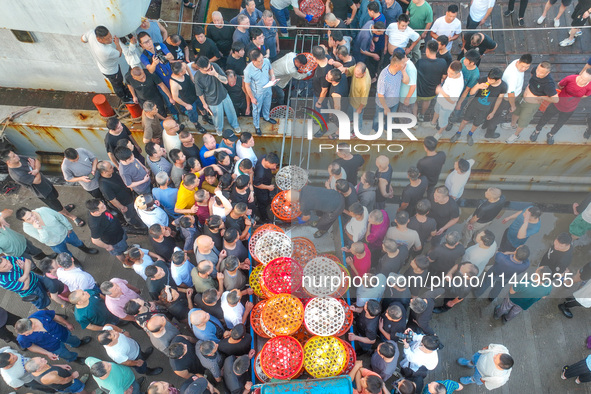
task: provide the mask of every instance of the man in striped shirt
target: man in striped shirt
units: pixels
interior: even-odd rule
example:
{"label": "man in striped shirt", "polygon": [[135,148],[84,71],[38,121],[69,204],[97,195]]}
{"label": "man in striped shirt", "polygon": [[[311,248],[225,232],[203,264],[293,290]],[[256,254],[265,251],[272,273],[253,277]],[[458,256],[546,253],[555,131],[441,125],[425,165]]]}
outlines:
{"label": "man in striped shirt", "polygon": [[47,294],[47,292],[37,275],[31,272],[32,266],[31,260],[22,258],[18,258],[11,256],[5,256],[0,259],[0,287],[17,293],[20,297],[29,301],[39,309],[43,309],[47,307],[51,301]]}

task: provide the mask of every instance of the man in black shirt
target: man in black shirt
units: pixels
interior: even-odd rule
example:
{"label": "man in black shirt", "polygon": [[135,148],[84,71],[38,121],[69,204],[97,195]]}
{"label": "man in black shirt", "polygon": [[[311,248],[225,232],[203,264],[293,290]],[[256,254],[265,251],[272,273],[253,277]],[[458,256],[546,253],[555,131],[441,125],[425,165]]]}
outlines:
{"label": "man in black shirt", "polygon": [[345,201],[345,210],[348,211],[353,204],[359,202],[356,190],[352,184],[345,179],[338,179],[335,183],[335,190],[339,192],[344,197]]}
{"label": "man in black shirt", "polygon": [[[344,21],[345,24],[348,25],[354,20],[357,10],[359,6],[352,1],[354,0],[341,0],[337,1],[327,0],[326,5],[327,11],[332,3],[332,13],[338,18]],[[349,18],[348,15],[351,11],[351,15]]]}
{"label": "man in black shirt", "polygon": [[172,235],[172,231],[169,227],[165,227],[159,224],[153,224],[148,231],[150,238],[152,242],[152,251],[158,255],[163,257],[166,261],[170,261],[176,245],[175,241]]}
{"label": "man in black shirt", "polygon": [[225,324],[224,314],[221,306],[221,302],[220,298],[216,289],[210,288],[212,289],[208,289],[202,293],[196,293],[192,300],[189,304],[189,308],[193,310],[193,304],[194,302],[194,307],[198,308],[208,313],[212,316],[216,317],[224,326]]}
{"label": "man in black shirt", "polygon": [[254,348],[249,354],[237,357],[235,356],[231,356],[226,358],[223,365],[223,381],[229,394],[241,394],[245,392],[250,392],[253,383],[249,379],[250,375],[248,372],[250,368],[252,358],[256,354]]}
{"label": "man in black shirt", "polygon": [[[427,256],[421,255],[415,258],[410,262],[409,267],[402,273],[409,281],[409,289],[412,296],[418,296],[422,294],[424,290],[425,286],[425,281],[429,273],[428,270],[430,262]],[[412,280],[410,279],[412,276]]]}
{"label": "man in black shirt", "polygon": [[431,207],[428,216],[436,220],[437,226],[437,231],[432,240],[432,245],[438,245],[441,239],[447,230],[458,222],[460,213],[457,203],[454,199],[449,197],[449,190],[444,186],[437,187],[430,199]]}
{"label": "man in black shirt", "polygon": [[199,160],[200,147],[195,144],[195,140],[193,136],[190,132],[184,130],[179,133],[179,138],[181,142],[181,151],[187,159],[191,158],[195,158]]}
{"label": "man in black shirt", "polygon": [[125,260],[124,252],[129,248],[126,241],[127,236],[118,219],[108,212],[104,203],[97,199],[91,199],[86,202],[86,207],[90,213],[88,224],[91,231],[91,241],[96,245],[107,250],[112,255],[116,257],[123,264]]}
{"label": "man in black shirt", "polygon": [[378,265],[378,272],[384,274],[382,275],[387,276],[391,273],[399,273],[409,256],[409,251],[406,245],[402,244],[399,244],[394,240],[387,238],[383,240],[382,247],[384,254],[379,258]]}
{"label": "man in black shirt", "polygon": [[338,159],[335,160],[345,171],[347,175],[347,180],[352,184],[356,186],[358,183],[358,174],[360,169],[364,164],[364,160],[362,156],[358,154],[352,154],[350,145],[346,143],[339,143],[337,147],[337,153]]}
{"label": "man in black shirt", "polygon": [[214,11],[212,14],[212,25],[208,25],[207,30],[207,38],[210,38],[217,46],[223,57],[227,57],[229,55],[233,40],[234,27],[225,25],[222,15],[219,11]]}
{"label": "man in black shirt", "polygon": [[404,332],[406,329],[406,309],[400,302],[394,302],[389,305],[387,309],[380,318],[379,325],[379,329],[383,337],[387,340],[396,340],[395,334]]}
{"label": "man in black shirt", "polygon": [[242,41],[235,41],[231,47],[230,55],[227,57],[225,69],[234,71],[238,75],[243,76],[245,67],[246,69],[245,46]]}
{"label": "man in black shirt", "polygon": [[189,55],[188,46],[186,42],[183,37],[177,34],[173,34],[175,35],[168,36],[164,42],[170,53],[174,56],[174,60],[182,61],[185,62],[189,62]]}
{"label": "man in black shirt", "polygon": [[337,110],[341,110],[343,103],[344,105],[343,98],[347,98],[349,95],[349,88],[348,84],[347,79],[342,73],[339,69],[333,69],[328,72],[326,76],[326,80],[329,84],[329,90],[328,94],[331,98],[332,108]]}
{"label": "man in black shirt", "polygon": [[166,117],[166,106],[160,93],[158,86],[172,100],[172,96],[168,88],[157,75],[151,73],[146,71],[140,67],[134,67],[126,74],[125,79],[128,87],[133,97],[133,102],[142,106],[147,101],[151,101],[155,103],[161,116]]}
{"label": "man in black shirt", "polygon": [[201,56],[204,56],[212,62],[215,62],[221,58],[221,55],[215,43],[212,39],[206,37],[205,32],[202,26],[196,26],[194,29],[194,37],[191,41],[190,45],[191,49],[191,54],[194,60]]}
{"label": "man in black shirt", "polygon": [[151,298],[155,301],[158,300],[161,293],[167,286],[177,290],[176,282],[171,277],[170,269],[164,261],[160,260],[146,267],[144,273],[146,277],[146,285]]}
{"label": "man in black shirt", "polygon": [[409,314],[409,318],[407,327],[412,329],[415,333],[421,333],[425,335],[434,335],[435,333],[430,325],[430,321],[433,315],[433,311],[435,304],[434,298],[432,298],[427,294],[425,294],[425,298],[420,298],[416,297],[411,300]]}
{"label": "man in black shirt", "polygon": [[172,341],[167,350],[167,354],[169,358],[171,369],[179,376],[187,379],[196,374],[204,374],[204,369],[196,355],[195,348],[195,339],[191,337],[183,335],[177,335]]}
{"label": "man in black shirt", "polygon": [[97,164],[97,169],[100,175],[99,180],[99,189],[106,200],[123,215],[128,225],[131,225],[137,229],[144,230],[145,226],[139,217],[135,209],[133,197],[131,190],[127,188],[120,176],[115,170],[112,164],[108,161],[102,161]]}
{"label": "man in black shirt", "polygon": [[319,46],[312,47],[312,54],[317,62],[317,66],[314,73],[314,77],[312,78],[314,107],[318,109],[322,108],[326,108],[326,101],[324,100],[328,92],[329,83],[326,79],[327,73],[333,68],[332,61],[327,55],[323,47]]}
{"label": "man in black shirt", "polygon": [[436,276],[446,275],[464,254],[465,250],[464,246],[460,242],[460,234],[456,231],[451,231],[446,235],[444,244],[436,245],[428,255],[429,261],[430,259],[429,271],[431,275]]}
{"label": "man in black shirt", "polygon": [[441,85],[447,74],[448,64],[443,58],[437,58],[437,54],[440,46],[436,40],[432,40],[427,43],[424,57],[418,60],[416,64],[417,72],[417,95],[418,99],[415,108],[419,107],[418,103],[421,103],[418,115],[418,122],[424,121],[424,115],[430,105],[431,101],[436,95],[436,87]]}
{"label": "man in black shirt", "polygon": [[553,244],[543,256],[539,266],[546,266],[551,269],[553,274],[557,273],[562,274],[568,270],[568,266],[571,264],[573,257],[572,236],[567,232],[562,232],[557,236],[553,242]]}
{"label": "man in black shirt", "polygon": [[461,243],[466,247],[473,239],[473,235],[488,227],[496,217],[500,214],[504,207],[506,202],[506,199],[501,190],[497,188],[489,188],[485,193],[486,200],[480,203],[480,204],[464,226],[462,233],[462,239]]}
{"label": "man in black shirt", "polygon": [[416,206],[416,214],[409,221],[407,225],[408,228],[417,231],[418,234],[421,241],[421,245],[426,245],[426,243],[435,233],[437,229],[437,225],[436,220],[432,218],[427,216],[431,208],[431,202],[427,199],[423,199],[418,202]]}
{"label": "man in black shirt", "polygon": [[424,196],[429,184],[428,179],[423,175],[422,177],[418,168],[413,166],[408,169],[407,173],[410,183],[403,190],[401,196],[401,200],[398,211],[404,210],[408,213],[410,218],[416,214],[416,205]]}
{"label": "man in black shirt", "polygon": [[256,202],[259,212],[259,216],[261,219],[261,223],[268,223],[269,219],[267,211],[270,205],[273,191],[276,189],[272,182],[273,174],[279,164],[279,158],[275,153],[271,152],[268,154],[263,156],[258,160],[254,170],[253,183]]}
{"label": "man in black shirt", "polygon": [[[462,36],[463,44],[462,52],[458,55],[457,60],[461,60],[464,58],[464,54],[471,49],[477,49],[482,57],[486,53],[493,52],[497,47],[497,43],[491,38],[487,35],[483,33],[466,33]],[[480,64],[480,58],[476,64],[478,67]]]}
{"label": "man in black shirt", "polygon": [[145,166],[145,160],[141,154],[142,150],[132,136],[128,128],[115,117],[112,117],[106,120],[106,125],[108,132],[105,136],[105,148],[112,163],[116,166],[118,166],[118,162],[115,157],[114,152],[118,145],[117,146],[118,141],[122,139],[130,141],[134,145],[133,153],[134,157],[138,159]]}
{"label": "man in black shirt", "polygon": [[443,151],[437,152],[436,150],[438,142],[433,136],[429,136],[424,139],[424,149],[427,155],[417,162],[417,167],[421,175],[425,176],[428,181],[427,196],[429,197],[433,191],[440,177],[441,171],[446,159],[446,155]]}
{"label": "man in black shirt", "polygon": [[227,356],[237,356],[246,355],[250,352],[252,339],[251,335],[247,333],[244,324],[238,324],[233,327],[230,333],[230,336],[221,340],[218,345],[218,350],[222,353]]}
{"label": "man in black shirt", "polygon": [[237,116],[250,116],[250,96],[246,95],[246,90],[244,84],[243,77],[239,75],[233,70],[227,70],[226,75],[228,79],[228,82],[225,86],[231,99]]}
{"label": "man in black shirt", "polygon": [[365,304],[363,308],[358,308],[354,311],[359,314],[356,316],[354,333],[349,333],[348,336],[349,341],[355,341],[364,352],[369,351],[374,343],[376,342],[378,334],[381,309],[380,303],[376,300],[370,298]]}
{"label": "man in black shirt", "polygon": [[315,238],[319,238],[327,232],[343,211],[345,206],[345,202],[344,198],[341,194],[334,190],[306,185],[299,192],[293,191],[287,194],[286,199],[295,202],[299,201],[302,214],[301,220],[305,222],[309,220],[312,211],[316,211],[321,216],[315,224],[318,230],[314,235]]}

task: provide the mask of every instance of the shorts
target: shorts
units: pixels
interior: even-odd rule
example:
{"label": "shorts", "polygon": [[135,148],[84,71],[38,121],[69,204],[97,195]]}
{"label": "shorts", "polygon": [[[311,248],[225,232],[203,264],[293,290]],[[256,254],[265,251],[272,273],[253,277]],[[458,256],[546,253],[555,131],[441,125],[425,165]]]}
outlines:
{"label": "shorts", "polygon": [[581,13],[577,16],[576,16],[573,14],[572,18],[573,20],[571,24],[572,27],[581,27],[586,25],[589,20],[589,18],[583,18]]}
{"label": "shorts", "polygon": [[475,126],[481,126],[485,122],[490,110],[489,106],[484,106],[479,103],[475,97],[468,106],[465,111],[463,119],[465,121],[470,122]]}
{"label": "shorts", "polygon": [[[74,379],[71,384],[67,389],[67,391],[63,391],[63,393],[78,393],[84,390],[85,386],[84,382],[83,384],[79,379]],[[58,391],[58,392],[62,393],[59,391]]]}
{"label": "shorts", "polygon": [[[561,4],[566,7],[572,4],[572,0],[561,0]],[[552,5],[556,4],[559,1],[557,0],[549,0],[549,3]]]}
{"label": "shorts", "polygon": [[112,245],[114,250],[109,251],[110,254],[114,256],[118,256],[123,255],[125,251],[129,248],[127,242],[126,242],[128,237],[126,233],[124,233],[122,240],[117,243],[118,244]]}
{"label": "shorts", "polygon": [[[439,120],[438,118],[439,126],[440,128],[444,128],[448,126],[449,118],[454,109],[446,109],[442,107],[438,101],[437,101],[434,108],[434,111],[439,114]],[[444,97],[443,100],[445,100]]]}
{"label": "shorts", "polygon": [[38,198],[43,202],[50,208],[58,212],[59,212],[65,209],[59,200],[59,194],[57,190],[52,184],[52,190],[49,195],[43,198]]}
{"label": "shorts", "polygon": [[581,215],[578,215],[569,226],[569,233],[577,237],[581,237],[585,235],[590,229],[591,231],[591,223],[586,222],[584,219],[582,219]]}
{"label": "shorts", "polygon": [[527,127],[538,111],[540,104],[538,103],[529,103],[522,100],[517,107],[513,115],[519,116],[518,123],[518,128],[523,128]]}

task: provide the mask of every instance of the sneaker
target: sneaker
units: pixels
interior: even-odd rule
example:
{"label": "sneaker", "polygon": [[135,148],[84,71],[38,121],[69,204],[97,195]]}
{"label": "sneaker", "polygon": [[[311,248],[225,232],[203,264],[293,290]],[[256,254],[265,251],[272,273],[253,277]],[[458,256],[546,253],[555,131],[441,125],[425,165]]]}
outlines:
{"label": "sneaker", "polygon": [[460,138],[461,134],[462,133],[458,133],[454,134],[450,140],[450,143],[454,143]]}
{"label": "sneaker", "polygon": [[507,17],[514,13],[514,10],[510,10],[508,9],[502,14],[506,17]]}
{"label": "sneaker", "polygon": [[568,366],[564,366],[561,373],[561,379],[565,380],[567,379],[565,375],[566,370]]}
{"label": "sneaker", "polygon": [[500,128],[508,130],[513,129],[513,130],[517,129],[517,125],[513,125],[512,123],[508,122],[506,123],[502,123]]}
{"label": "sneaker", "polygon": [[438,141],[439,141],[442,135],[441,133],[436,133],[433,137]]}
{"label": "sneaker", "polygon": [[537,24],[540,25],[543,23],[546,18],[546,16],[543,16],[543,15],[539,17],[537,21]]}
{"label": "sneaker", "polygon": [[519,139],[519,136],[515,134],[512,134],[505,142],[509,144],[513,143]]}
{"label": "sneaker", "polygon": [[445,130],[448,131],[450,131],[453,127],[453,123],[450,122],[450,124],[449,122]]}
{"label": "sneaker", "polygon": [[584,132],[583,136],[585,139],[589,139],[591,136],[591,128],[589,128]]}
{"label": "sneaker", "polygon": [[223,134],[222,130],[217,130],[216,133],[218,136],[222,136]]}
{"label": "sneaker", "polygon": [[558,19],[554,19],[554,27],[556,28],[560,26],[560,20]]}
{"label": "sneaker", "polygon": [[474,142],[473,137],[472,135],[468,134],[467,138],[467,142],[469,146],[473,146]]}
{"label": "sneaker", "polygon": [[558,306],[559,310],[563,313],[564,316],[570,319],[574,318],[573,317],[573,315],[571,311],[563,304],[559,304]]}
{"label": "sneaker", "polygon": [[283,33],[280,33],[279,36],[282,37],[289,37],[289,33],[287,32]]}
{"label": "sneaker", "polygon": [[580,30],[576,32],[574,36],[575,37],[579,37],[583,34],[582,30]]}
{"label": "sneaker", "polygon": [[463,385],[467,385],[475,383],[475,381],[473,377],[471,376],[467,377],[462,377],[461,376],[460,381]]}
{"label": "sneaker", "polygon": [[418,115],[418,120],[419,122],[423,122],[424,120],[424,115],[420,113]]}
{"label": "sneaker", "polygon": [[486,133],[485,136],[485,138],[495,139],[500,137],[500,133],[495,133],[489,134],[491,133]]}
{"label": "sneaker", "polygon": [[236,134],[240,134],[241,133],[241,129],[242,128],[238,127],[234,129],[234,133]]}
{"label": "sneaker", "polygon": [[525,25],[524,19],[523,18],[519,18],[518,23],[519,26],[522,27]]}
{"label": "sneaker", "polygon": [[536,142],[538,138],[539,134],[539,131],[536,131],[532,132],[532,133],[529,138],[531,142]]}
{"label": "sneaker", "polygon": [[574,37],[572,40],[568,38],[560,42],[559,45],[562,47],[570,46],[574,44],[575,40]]}
{"label": "sneaker", "polygon": [[547,143],[550,145],[554,144],[554,140],[553,136],[549,133],[548,135],[547,133]]}

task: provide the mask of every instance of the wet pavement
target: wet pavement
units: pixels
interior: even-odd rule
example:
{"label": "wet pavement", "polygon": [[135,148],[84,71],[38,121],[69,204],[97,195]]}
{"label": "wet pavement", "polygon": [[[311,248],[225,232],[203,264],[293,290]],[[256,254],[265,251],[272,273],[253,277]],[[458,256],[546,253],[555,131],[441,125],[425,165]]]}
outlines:
{"label": "wet pavement", "polygon": [[[500,300],[507,290],[492,305],[485,299],[468,299],[447,313],[434,316],[432,324],[445,346],[439,353],[440,362],[436,370],[428,375],[427,382],[436,379],[457,379],[466,374],[466,370],[455,363],[457,357],[469,355],[492,342],[506,345],[516,361],[509,383],[496,391],[504,393],[576,393],[591,392],[591,386],[577,386],[573,380],[565,382],[560,379],[560,369],[564,365],[578,361],[588,354],[585,344],[586,337],[591,333],[591,313],[583,308],[573,309],[574,319],[567,319],[557,310],[557,304],[574,290],[559,289],[524,313],[505,325],[492,318],[493,307]],[[528,240],[532,253],[532,272],[557,233],[567,230],[574,216],[568,212],[568,207],[585,196],[580,193],[558,193],[508,192],[507,197],[512,203],[502,216],[507,216],[535,199],[546,204],[540,232]],[[135,286],[146,289],[142,279],[131,270],[123,268],[116,259],[103,250],[96,256],[85,255],[75,248],[70,248],[74,255],[81,261],[83,268],[94,276],[98,283],[114,277],[126,279]],[[79,187],[58,186],[62,202],[76,204],[75,214],[86,218],[84,203],[90,196]],[[0,197],[1,209],[10,208],[15,210],[21,206],[36,208],[42,205],[28,190],[22,189],[19,193]],[[36,309],[9,291],[0,291],[0,306],[24,318]],[[150,367],[160,366],[165,369],[162,375],[146,380],[165,380],[179,387],[183,380],[172,372],[165,356],[155,351],[148,361]],[[591,239],[588,235],[577,241],[571,270],[576,269],[591,260]],[[82,356],[92,355],[105,360],[109,360],[102,346],[97,343],[95,333],[77,328],[73,331],[77,336],[91,335],[95,340],[79,350]],[[484,192],[477,190],[466,190],[460,222],[464,222],[473,211],[475,199],[481,198]],[[338,241],[338,232],[326,234],[317,247],[323,251],[329,251]],[[133,327],[126,326],[143,348],[149,346],[148,335]],[[490,228],[499,240],[506,226],[497,219]],[[131,235],[128,244],[137,243],[149,249],[148,237]],[[90,244],[89,227],[74,228],[84,243]],[[294,236],[310,236],[310,229],[296,228],[291,230]],[[22,231],[22,223],[11,217],[8,221],[16,231]],[[478,393],[487,391],[482,387],[467,387],[464,392]],[[71,366],[82,373],[88,373],[88,369],[75,363]],[[97,387],[91,377],[86,385],[90,391]],[[386,208],[392,218],[397,206],[392,204]],[[0,392],[7,393],[11,391],[0,381]],[[70,314],[70,322],[75,321]],[[183,328],[184,333],[190,332]]]}

